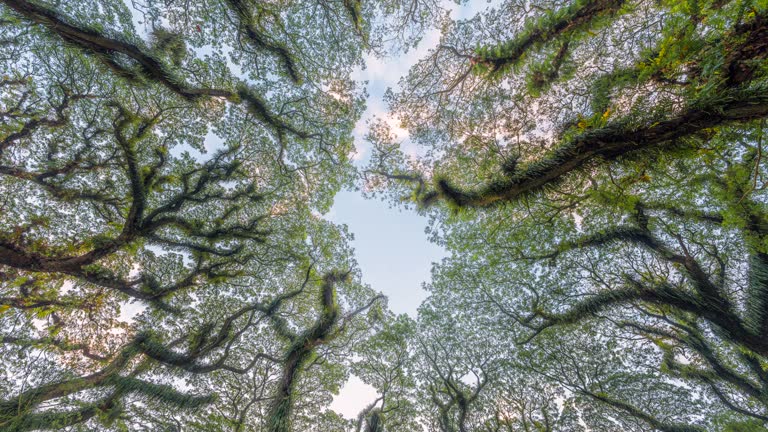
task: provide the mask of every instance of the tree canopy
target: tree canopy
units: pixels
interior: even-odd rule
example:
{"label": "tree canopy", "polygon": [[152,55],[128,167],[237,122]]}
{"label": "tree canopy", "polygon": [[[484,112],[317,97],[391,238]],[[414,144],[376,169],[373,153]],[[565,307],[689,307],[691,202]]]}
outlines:
{"label": "tree canopy", "polygon": [[[768,175],[763,152],[768,104],[768,4],[758,0],[500,0],[474,17],[454,21],[437,1],[294,1],[206,0],[197,2],[98,0],[93,2],[0,0],[0,431],[415,431],[456,432],[768,431]],[[427,297],[415,318],[390,312],[384,295],[363,283],[347,229],[323,218],[339,189],[353,187],[429,217],[429,237],[448,251],[448,257],[433,266]],[[439,40],[386,95],[387,117],[370,122],[365,139],[374,151],[362,165],[353,162],[355,129],[367,105],[365,84],[352,79],[368,58],[400,55],[416,46],[427,32],[439,32]],[[353,374],[378,393],[354,419],[329,409],[332,398]],[[401,142],[390,128],[393,118],[409,135]]]}

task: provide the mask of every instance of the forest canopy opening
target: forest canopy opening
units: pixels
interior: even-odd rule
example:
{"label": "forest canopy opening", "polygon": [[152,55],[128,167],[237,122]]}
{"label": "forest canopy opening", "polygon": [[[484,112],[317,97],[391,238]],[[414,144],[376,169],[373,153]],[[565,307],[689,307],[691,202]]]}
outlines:
{"label": "forest canopy opening", "polygon": [[[499,0],[478,11],[466,1],[408,0],[200,0],[98,0],[92,1],[0,0],[0,431],[132,431],[605,432],[622,431],[706,432],[768,431],[768,169],[764,154],[768,100],[768,2],[757,0]],[[382,288],[364,283],[349,230],[326,215],[343,188],[428,218],[427,238],[448,256],[434,265],[416,316],[392,313]],[[382,99],[387,108],[366,119],[371,83],[354,80],[367,64],[401,65],[417,52],[412,65]],[[377,393],[354,417],[333,411],[330,402],[352,375]]]}

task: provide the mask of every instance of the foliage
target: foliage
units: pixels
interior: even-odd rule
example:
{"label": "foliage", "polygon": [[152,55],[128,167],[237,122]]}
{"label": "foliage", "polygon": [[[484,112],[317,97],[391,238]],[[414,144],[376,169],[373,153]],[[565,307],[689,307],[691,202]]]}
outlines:
{"label": "foliage", "polygon": [[[469,432],[758,431],[768,428],[768,183],[763,151],[768,102],[768,4],[755,0],[504,0],[469,19],[451,20],[445,3],[433,1],[252,1],[246,0],[49,2],[34,0],[0,0],[0,360],[0,430]],[[385,196],[430,217],[430,237],[450,253],[435,267],[417,318],[387,311],[385,297],[363,284],[346,229],[324,220],[336,193],[356,181],[368,194]],[[365,88],[351,78],[368,57],[407,52],[434,23],[441,39],[385,97],[391,112],[371,123],[366,138],[374,149],[366,167],[352,164],[353,131],[365,107]],[[333,397],[352,374],[378,392],[353,420],[328,409]],[[397,118],[418,152],[406,151],[388,125]]]}
{"label": "foliage", "polygon": [[349,234],[318,217],[330,207],[335,193],[352,179],[351,131],[363,108],[364,92],[349,76],[360,65],[371,23],[380,21],[380,11],[335,3],[281,3],[258,5],[243,1],[189,3],[104,1],[84,2],[1,1],[0,160],[0,357],[3,365],[0,430],[273,430],[302,429],[348,376],[350,347],[375,333],[381,314],[367,314],[368,309],[382,309],[382,298],[362,283],[348,244]]}
{"label": "foliage", "polygon": [[[746,1],[686,2],[601,1],[505,2],[476,16],[444,26],[440,41],[387,96],[391,115],[408,131],[408,147],[419,146],[418,157],[407,156],[385,122],[374,123],[367,136],[375,152],[360,177],[364,187],[430,215],[432,239],[447,248],[451,256],[434,267],[429,298],[420,310],[419,325],[425,325],[421,387],[434,390],[423,397],[432,430],[634,430],[693,431],[762,428],[768,421],[765,253],[766,199],[763,155],[766,83],[766,4]],[[477,379],[468,379],[477,364],[485,365]]]}

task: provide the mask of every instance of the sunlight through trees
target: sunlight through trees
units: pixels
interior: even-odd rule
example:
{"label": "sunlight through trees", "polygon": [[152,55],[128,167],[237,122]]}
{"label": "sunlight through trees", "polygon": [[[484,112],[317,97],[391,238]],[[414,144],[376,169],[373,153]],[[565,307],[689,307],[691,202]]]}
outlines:
{"label": "sunlight through trees", "polygon": [[[756,0],[500,0],[471,18],[453,19],[446,4],[435,1],[96,0],[92,1],[0,0],[0,430],[135,431],[639,432],[768,431],[768,177],[764,153],[768,99],[768,3]],[[448,253],[434,268],[417,316],[395,315],[377,286],[364,285],[347,228],[324,217],[344,187],[430,218],[426,236]],[[429,34],[437,41],[386,94],[387,118],[364,119],[368,84],[352,79],[370,58],[397,61]],[[352,375],[377,391],[353,419],[331,410],[331,401]],[[363,162],[353,159],[356,146],[369,149]],[[366,119],[365,137],[354,135]]]}

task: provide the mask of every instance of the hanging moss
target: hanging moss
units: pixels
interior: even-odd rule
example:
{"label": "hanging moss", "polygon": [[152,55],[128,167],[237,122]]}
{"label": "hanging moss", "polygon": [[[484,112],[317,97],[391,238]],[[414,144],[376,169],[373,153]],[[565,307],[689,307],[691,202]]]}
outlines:
{"label": "hanging moss", "polygon": [[175,67],[179,67],[184,59],[187,55],[187,49],[186,44],[182,36],[168,31],[162,28],[156,28],[152,33],[152,41],[154,49],[162,53],[165,53],[171,60]]}
{"label": "hanging moss", "polygon": [[[562,51],[555,57],[560,57],[560,62],[555,62],[550,66],[559,68],[568,51],[569,42],[575,42],[575,34],[589,30],[593,30],[604,24],[610,23],[610,18],[621,10],[625,0],[578,0],[561,9],[549,13],[535,21],[527,23],[522,33],[514,39],[499,45],[478,48],[474,59],[475,71],[490,78],[497,78],[516,66],[532,51],[556,40],[562,40]],[[549,69],[544,75],[557,74]]]}
{"label": "hanging moss", "polygon": [[382,413],[380,409],[373,409],[368,417],[365,432],[384,432],[384,423]]}
{"label": "hanging moss", "polygon": [[[265,51],[278,58],[280,64],[294,83],[298,84],[303,82],[298,70],[298,63],[296,59],[285,45],[269,39],[266,34],[260,31],[258,22],[254,19],[254,11],[252,11],[248,2],[241,0],[226,0],[225,2],[235,13],[244,31],[246,41],[259,50]],[[257,9],[261,7],[257,5]]]}
{"label": "hanging moss", "polygon": [[750,257],[748,286],[746,306],[747,304],[745,323],[748,329],[756,335],[761,335],[768,338],[768,254],[762,252],[758,252]]}
{"label": "hanging moss", "polygon": [[170,405],[182,409],[194,409],[214,402],[216,399],[215,395],[207,395],[201,396],[180,392],[172,386],[168,385],[155,384],[150,382],[134,378],[115,375],[106,380],[104,385],[113,387],[119,392],[125,394],[137,394],[149,401]]}
{"label": "hanging moss", "polygon": [[435,178],[437,194],[450,205],[456,207],[490,207],[506,202],[519,200],[528,194],[556,187],[567,175],[589,167],[589,163],[598,159],[604,163],[637,154],[641,151],[666,146],[673,148],[683,139],[706,129],[737,122],[746,122],[768,115],[768,97],[762,87],[726,91],[716,96],[710,95],[691,102],[687,108],[674,117],[639,126],[628,124],[626,119],[615,120],[595,129],[589,129],[571,136],[564,135],[562,144],[542,158],[519,169],[517,175],[494,181],[473,190],[460,188],[453,185],[446,178],[439,176]]}
{"label": "hanging moss", "polygon": [[336,295],[335,284],[346,280],[349,274],[336,271],[324,275],[322,287],[321,285],[319,302],[321,309],[320,316],[313,326],[298,335],[294,335],[284,357],[283,371],[273,403],[267,416],[267,427],[269,432],[290,432],[292,413],[294,402],[296,382],[306,365],[315,359],[315,347],[329,341],[333,335],[332,331],[339,318],[339,307]]}

